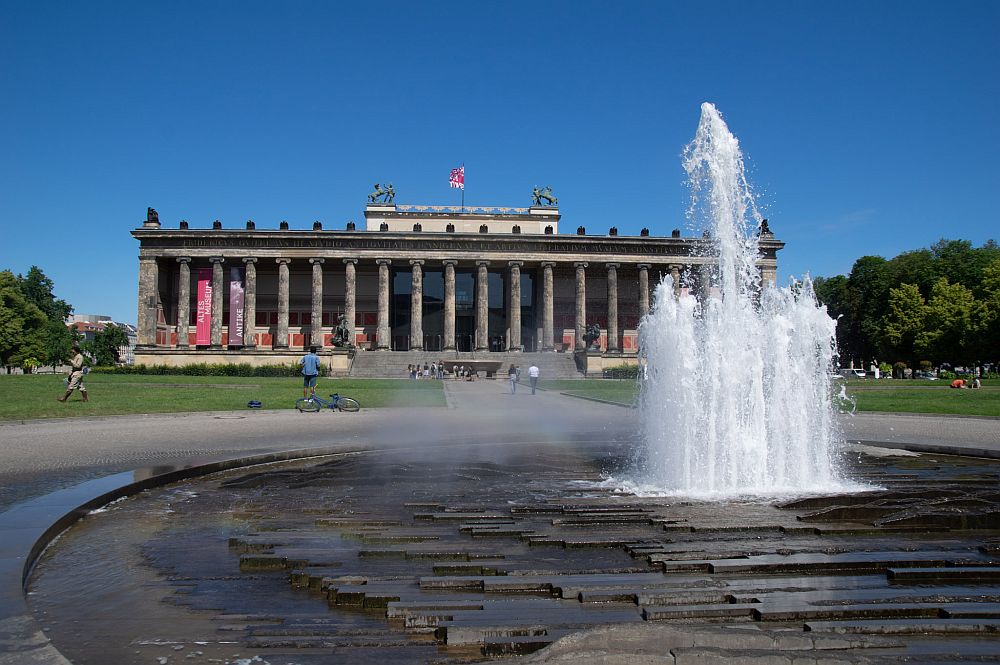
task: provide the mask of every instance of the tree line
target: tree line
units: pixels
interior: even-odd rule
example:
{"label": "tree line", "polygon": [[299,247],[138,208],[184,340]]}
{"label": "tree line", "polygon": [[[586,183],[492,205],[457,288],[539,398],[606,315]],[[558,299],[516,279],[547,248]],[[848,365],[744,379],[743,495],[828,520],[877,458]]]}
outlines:
{"label": "tree line", "polygon": [[815,278],[814,287],[818,300],[826,306],[829,314],[838,319],[837,338],[842,364],[865,368],[876,362],[892,365],[897,377],[906,368],[923,371],[945,366],[969,368],[991,363],[994,373],[1000,356],[1000,247],[993,239],[976,248],[970,241],[942,239],[930,247],[904,252],[888,260],[880,256],[863,256],[855,261],[849,275]]}
{"label": "tree line", "polygon": [[[74,310],[70,304],[54,295],[54,283],[36,266],[31,266],[26,275],[16,274],[9,270],[0,270],[0,365],[4,368],[21,367],[30,373],[35,367],[61,365],[68,360],[72,344],[83,340],[81,335],[65,323]],[[119,347],[128,343],[126,332],[118,326],[107,324],[102,331],[95,332],[94,340],[80,343],[84,353],[95,365],[113,365],[119,362]]]}

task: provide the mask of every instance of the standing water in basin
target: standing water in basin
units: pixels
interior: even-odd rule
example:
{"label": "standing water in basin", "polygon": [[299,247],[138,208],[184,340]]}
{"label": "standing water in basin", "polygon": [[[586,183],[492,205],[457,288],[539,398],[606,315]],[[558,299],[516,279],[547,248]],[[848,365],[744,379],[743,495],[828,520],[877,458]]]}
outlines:
{"label": "standing water in basin", "polygon": [[640,347],[647,360],[646,378],[641,384],[640,405],[644,443],[639,475],[630,484],[632,491],[712,497],[767,496],[846,490],[835,466],[834,451],[841,439],[834,418],[830,376],[836,352],[835,323],[817,303],[809,279],[788,288],[777,288],[761,281],[759,239],[762,221],[746,179],[740,146],[713,105],[704,103],[696,136],[682,154],[692,193],[691,212],[713,242],[703,256],[693,257],[693,263],[703,259],[716,267],[687,275],[696,286],[675,298],[672,280],[668,276],[655,288],[653,309],[640,325]]}

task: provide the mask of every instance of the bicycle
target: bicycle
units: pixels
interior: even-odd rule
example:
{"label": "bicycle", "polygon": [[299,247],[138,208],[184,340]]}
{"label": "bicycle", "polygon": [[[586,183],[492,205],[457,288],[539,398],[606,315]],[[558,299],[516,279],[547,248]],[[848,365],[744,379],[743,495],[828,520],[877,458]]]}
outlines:
{"label": "bicycle", "polygon": [[298,399],[295,404],[295,408],[300,412],[318,412],[322,409],[327,408],[333,410],[351,412],[356,412],[360,409],[360,405],[358,401],[349,397],[342,397],[338,393],[330,394],[330,399],[326,400],[314,394],[310,397]]}

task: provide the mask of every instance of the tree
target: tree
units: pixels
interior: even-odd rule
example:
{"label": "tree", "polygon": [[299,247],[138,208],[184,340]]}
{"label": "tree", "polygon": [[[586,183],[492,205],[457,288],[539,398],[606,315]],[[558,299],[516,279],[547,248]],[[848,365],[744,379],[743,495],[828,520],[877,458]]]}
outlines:
{"label": "tree", "polygon": [[9,270],[0,271],[0,365],[5,367],[20,364],[25,358],[39,358],[44,356],[43,330],[47,319],[44,313],[23,294],[18,279]]}
{"label": "tree", "polygon": [[68,327],[60,320],[50,320],[46,323],[44,335],[44,350],[41,358],[43,363],[54,368],[68,360],[71,346],[74,341],[78,341],[80,335]]}
{"label": "tree", "polygon": [[980,287],[982,296],[978,303],[978,308],[974,315],[973,338],[974,355],[978,361],[987,361],[995,364],[1000,358],[1000,257],[992,261],[984,270],[983,277]]}
{"label": "tree", "polygon": [[941,277],[934,285],[925,309],[926,317],[923,330],[916,339],[916,350],[921,356],[928,357],[939,365],[945,361],[955,365],[969,366],[974,360],[974,334],[973,325],[977,304],[971,290],[960,284],[951,284],[946,277]]}
{"label": "tree", "polygon": [[934,283],[939,276],[938,269],[936,265],[934,253],[928,249],[920,249],[900,254],[890,260],[887,267],[890,275],[890,281],[895,286],[904,283],[914,284],[918,286],[922,295],[927,298]]}
{"label": "tree", "polygon": [[892,286],[891,277],[886,260],[879,256],[863,256],[856,261],[848,278],[848,286],[850,297],[851,318],[849,322],[851,329],[850,334],[856,341],[856,352],[864,367],[875,357],[880,345],[882,319],[885,313],[889,290]]}
{"label": "tree", "polygon": [[970,241],[942,239],[930,247],[935,259],[937,276],[947,277],[950,283],[958,283],[972,290],[977,290],[982,280],[984,271],[990,263],[1000,257],[1000,251],[995,242],[989,241],[980,248],[974,248]]}
{"label": "tree", "polygon": [[95,333],[93,341],[86,344],[86,350],[93,360],[94,364],[101,366],[114,365],[120,361],[120,348],[128,344],[128,339],[124,330],[116,325],[112,324],[107,324],[104,329]]}
{"label": "tree", "polygon": [[896,361],[909,360],[909,366],[915,368],[919,366],[917,355],[917,339],[924,331],[924,322],[926,315],[926,306],[918,287],[912,284],[903,284],[896,288],[890,288],[888,302],[888,311],[881,321],[881,346],[883,353]]}
{"label": "tree", "polygon": [[812,284],[818,301],[826,306],[828,315],[837,320],[837,328],[836,332],[839,356],[846,359],[860,358],[860,340],[857,334],[858,327],[854,320],[854,312],[851,306],[851,293],[848,282],[848,278],[842,275],[838,275],[830,278],[817,277]]}
{"label": "tree", "polygon": [[72,312],[73,308],[63,300],[56,298],[53,292],[54,282],[44,274],[41,269],[34,265],[29,268],[26,276],[18,276],[18,281],[22,292],[28,300],[34,304],[45,314],[48,319],[62,322],[66,320]]}

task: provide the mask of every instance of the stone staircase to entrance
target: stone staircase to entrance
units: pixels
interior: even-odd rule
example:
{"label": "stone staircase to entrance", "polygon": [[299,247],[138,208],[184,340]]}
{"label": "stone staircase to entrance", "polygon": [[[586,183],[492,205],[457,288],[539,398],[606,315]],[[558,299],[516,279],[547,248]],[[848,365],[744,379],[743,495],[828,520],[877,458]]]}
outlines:
{"label": "stone staircase to entrance", "polygon": [[507,366],[512,363],[521,367],[522,377],[525,381],[528,367],[533,364],[538,365],[542,379],[582,378],[582,374],[578,371],[572,354],[551,352],[546,353],[434,352],[374,352],[365,351],[356,353],[348,376],[360,378],[407,378],[406,365],[419,363],[422,367],[425,362],[443,361],[448,368],[471,361],[492,361],[502,363],[500,372],[505,379]]}

